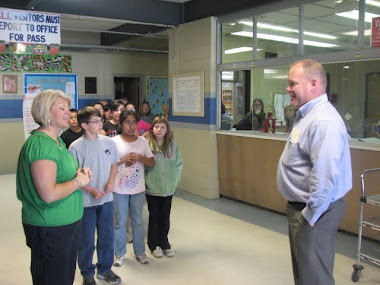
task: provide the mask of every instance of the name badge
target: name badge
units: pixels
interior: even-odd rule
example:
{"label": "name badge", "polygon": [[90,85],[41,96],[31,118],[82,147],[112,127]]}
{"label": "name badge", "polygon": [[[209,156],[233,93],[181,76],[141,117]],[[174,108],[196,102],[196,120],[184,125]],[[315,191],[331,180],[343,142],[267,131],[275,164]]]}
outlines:
{"label": "name badge", "polygon": [[291,134],[291,143],[297,143],[299,139],[300,134],[300,130],[296,128],[293,128]]}

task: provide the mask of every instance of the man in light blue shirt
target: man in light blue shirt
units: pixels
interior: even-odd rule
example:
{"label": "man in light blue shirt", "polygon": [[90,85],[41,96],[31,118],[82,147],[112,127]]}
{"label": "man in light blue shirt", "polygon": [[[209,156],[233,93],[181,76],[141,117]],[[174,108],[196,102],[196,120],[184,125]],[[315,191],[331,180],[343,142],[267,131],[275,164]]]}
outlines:
{"label": "man in light blue shirt", "polygon": [[352,174],[350,152],[347,131],[342,119],[336,110],[327,99],[326,89],[327,81],[326,74],[321,64],[313,60],[303,60],[293,64],[289,72],[287,90],[291,98],[291,105],[298,109],[293,128],[278,164],[277,179],[278,188],[283,197],[288,200],[287,211],[289,226],[289,236],[295,284],[320,284],[327,285],[334,284],[333,272],[335,252],[335,235],[344,215],[345,207],[343,197],[352,187]]}

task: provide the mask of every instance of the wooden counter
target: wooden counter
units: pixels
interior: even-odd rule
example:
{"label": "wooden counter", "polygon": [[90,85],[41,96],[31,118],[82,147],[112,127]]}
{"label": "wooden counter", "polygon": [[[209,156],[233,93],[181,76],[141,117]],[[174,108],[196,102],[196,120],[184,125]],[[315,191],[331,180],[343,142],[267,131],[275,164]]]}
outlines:
{"label": "wooden counter", "polygon": [[[276,181],[277,165],[287,139],[287,135],[262,134],[249,131],[243,132],[217,132],[217,145],[219,188],[220,194],[229,197],[265,208],[285,213],[286,200],[282,198],[277,189]],[[346,206],[346,213],[343,221],[341,225],[341,229],[354,233],[358,233],[358,228],[360,209],[360,199],[361,191],[360,176],[363,170],[373,168],[380,167],[380,146],[378,151],[374,150],[369,150],[364,147],[356,148],[356,146],[351,146],[351,153],[353,176],[353,189],[345,196]],[[366,195],[372,195],[380,193],[380,189],[379,182],[370,177],[366,182],[365,189]],[[364,213],[365,217],[378,216],[380,208],[375,206],[366,205]],[[366,229],[363,232],[364,235],[375,239],[380,240],[379,232]]]}

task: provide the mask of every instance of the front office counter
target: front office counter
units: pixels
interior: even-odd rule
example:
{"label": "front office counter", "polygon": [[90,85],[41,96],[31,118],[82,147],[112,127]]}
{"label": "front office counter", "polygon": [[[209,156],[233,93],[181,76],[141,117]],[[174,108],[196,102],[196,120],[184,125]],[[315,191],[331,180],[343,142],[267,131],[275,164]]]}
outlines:
{"label": "front office counter", "polygon": [[[220,194],[237,200],[286,214],[286,200],[278,193],[276,182],[277,165],[288,137],[285,133],[274,134],[255,131],[230,131],[216,131],[218,166],[219,188]],[[343,230],[354,233],[358,232],[360,213],[360,205],[361,187],[360,176],[363,170],[380,167],[380,145],[371,144],[364,142],[350,142],[353,177],[353,189],[345,196],[346,206],[346,213],[340,227]],[[365,183],[365,195],[380,194],[379,182],[373,177],[369,176]],[[364,218],[378,216],[379,207],[365,204]],[[380,240],[378,232],[364,228],[363,235],[375,239]]]}

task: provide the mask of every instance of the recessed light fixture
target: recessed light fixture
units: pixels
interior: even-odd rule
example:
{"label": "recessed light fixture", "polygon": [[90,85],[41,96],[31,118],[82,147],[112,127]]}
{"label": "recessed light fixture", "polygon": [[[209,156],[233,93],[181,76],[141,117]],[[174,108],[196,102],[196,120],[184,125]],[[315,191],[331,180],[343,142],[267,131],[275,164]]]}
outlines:
{"label": "recessed light fixture", "polygon": [[234,75],[233,71],[223,71],[222,74],[222,80],[232,80],[234,79]]}
{"label": "recessed light fixture", "polygon": [[[251,47],[238,47],[240,48],[236,48],[225,50],[225,54],[232,54],[244,52],[251,51],[254,49]],[[257,51],[261,51],[263,49],[257,49]]]}
{"label": "recessed light fixture", "polygon": [[251,51],[254,49],[251,47],[238,47],[240,48],[236,48],[225,50],[225,54],[232,54],[244,52]]}
{"label": "recessed light fixture", "polygon": [[[268,29],[278,31],[293,33],[299,33],[299,31],[295,29],[293,29],[286,27],[269,24],[260,22],[258,22],[257,25],[258,28]],[[315,37],[323,38],[328,39],[335,39],[338,37],[325,34],[318,33],[305,31],[304,32],[305,35],[309,35]],[[240,23],[249,26],[253,26],[253,22],[245,21],[238,22]]]}
{"label": "recessed light fixture", "polygon": [[264,69],[264,74],[271,74],[278,73],[278,70],[272,69]]}
{"label": "recessed light fixture", "polygon": [[[270,35],[269,34],[257,33],[257,38],[262,39],[270,40],[289,43],[295,44],[299,44],[299,40],[295,38],[286,37],[282,36]],[[303,44],[308,46],[323,47],[328,47],[326,48],[333,47],[338,47],[338,45],[327,43],[314,41],[304,40]],[[234,32],[230,34],[240,36],[247,37],[253,37],[253,33],[251,32],[242,31],[240,32]]]}
{"label": "recessed light fixture", "polygon": [[[337,16],[339,16],[351,19],[358,20],[359,18],[359,11],[357,10],[352,10],[346,12],[336,13]],[[365,13],[365,22],[371,23],[372,22],[372,18],[375,18],[380,17],[380,15],[372,13],[366,12]]]}
{"label": "recessed light fixture", "polygon": [[[358,31],[356,30],[348,32],[341,33],[344,35],[351,36],[358,36]],[[371,36],[371,29],[368,29],[364,31],[364,36]]]}

